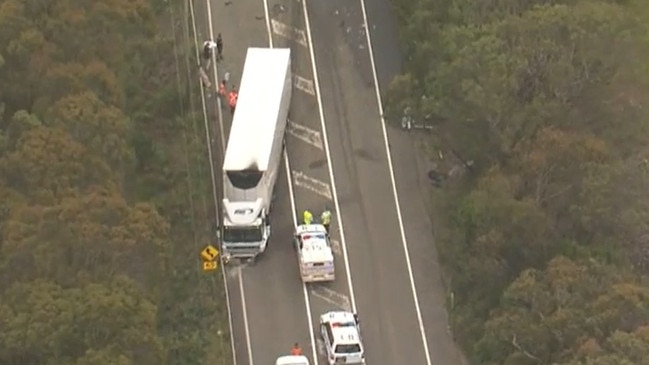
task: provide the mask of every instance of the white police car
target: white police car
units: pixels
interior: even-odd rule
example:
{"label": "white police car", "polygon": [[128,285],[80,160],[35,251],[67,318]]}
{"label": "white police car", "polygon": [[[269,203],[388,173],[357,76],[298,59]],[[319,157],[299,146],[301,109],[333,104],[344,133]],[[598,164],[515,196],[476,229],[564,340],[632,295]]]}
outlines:
{"label": "white police car", "polygon": [[309,365],[309,361],[307,357],[300,355],[290,355],[286,356],[282,356],[277,359],[275,365]]}
{"label": "white police car", "polygon": [[331,311],[320,316],[320,331],[325,347],[328,364],[332,365],[341,364],[365,364],[364,353],[360,331],[359,321],[357,315],[349,312],[339,311]]}

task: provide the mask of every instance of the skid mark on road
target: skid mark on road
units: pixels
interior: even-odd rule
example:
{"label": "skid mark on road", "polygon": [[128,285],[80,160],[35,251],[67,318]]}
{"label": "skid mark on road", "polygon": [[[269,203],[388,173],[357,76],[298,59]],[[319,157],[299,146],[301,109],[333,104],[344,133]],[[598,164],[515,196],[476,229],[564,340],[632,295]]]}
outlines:
{"label": "skid mark on road", "polygon": [[334,306],[338,309],[341,309],[347,311],[351,311],[351,306],[350,302],[349,297],[343,294],[337,292],[324,286],[316,286],[314,285],[311,291],[312,295]]}
{"label": "skid mark on road", "polygon": [[330,185],[321,181],[308,176],[300,171],[292,171],[293,182],[296,186],[304,188],[332,200],[332,194],[331,190]]}
{"label": "skid mark on road", "polygon": [[297,89],[302,91],[313,96],[315,96],[315,91],[313,81],[303,77],[296,75],[294,75],[294,85]]}
{"label": "skid mark on road", "polygon": [[273,33],[279,36],[287,39],[292,40],[303,46],[307,47],[307,42],[306,35],[304,31],[293,27],[273,19],[271,19],[271,25]]}
{"label": "skid mark on road", "polygon": [[320,132],[317,131],[289,120],[287,127],[288,133],[297,138],[321,150],[323,149],[323,144]]}

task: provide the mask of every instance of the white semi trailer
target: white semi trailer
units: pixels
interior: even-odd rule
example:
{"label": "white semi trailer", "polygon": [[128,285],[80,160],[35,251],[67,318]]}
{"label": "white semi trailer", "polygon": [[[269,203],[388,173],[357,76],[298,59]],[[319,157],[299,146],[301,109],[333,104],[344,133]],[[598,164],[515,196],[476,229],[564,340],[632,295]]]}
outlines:
{"label": "white semi trailer", "polygon": [[253,259],[266,249],[271,232],[270,215],[274,187],[281,164],[285,132],[292,91],[292,83],[290,49],[248,48],[239,89],[238,100],[232,123],[223,165],[223,186],[224,192],[222,204],[223,218],[221,228],[222,254],[226,262],[231,258]]}

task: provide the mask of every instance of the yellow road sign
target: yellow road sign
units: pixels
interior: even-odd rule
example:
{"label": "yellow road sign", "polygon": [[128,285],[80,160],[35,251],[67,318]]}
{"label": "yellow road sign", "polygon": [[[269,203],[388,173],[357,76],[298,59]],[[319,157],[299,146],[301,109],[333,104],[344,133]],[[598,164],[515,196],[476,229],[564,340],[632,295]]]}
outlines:
{"label": "yellow road sign", "polygon": [[219,252],[216,248],[211,245],[207,245],[201,253],[201,256],[204,261],[206,261],[210,262],[215,260],[218,256]]}
{"label": "yellow road sign", "polygon": [[210,262],[207,261],[203,262],[203,270],[206,271],[212,271],[217,269],[218,267],[218,261],[212,261]]}

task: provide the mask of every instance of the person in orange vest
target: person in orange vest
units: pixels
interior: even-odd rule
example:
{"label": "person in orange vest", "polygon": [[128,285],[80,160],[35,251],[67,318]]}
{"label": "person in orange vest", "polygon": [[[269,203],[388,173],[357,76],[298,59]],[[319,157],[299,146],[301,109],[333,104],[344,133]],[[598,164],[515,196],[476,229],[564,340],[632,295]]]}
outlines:
{"label": "person in orange vest", "polygon": [[238,91],[237,93],[236,88],[233,87],[233,88],[230,92],[228,98],[228,100],[230,108],[232,114],[234,114],[238,97]]}
{"label": "person in orange vest", "polygon": [[302,355],[302,351],[298,343],[295,343],[292,349],[291,350],[291,355],[296,356],[300,356]]}

